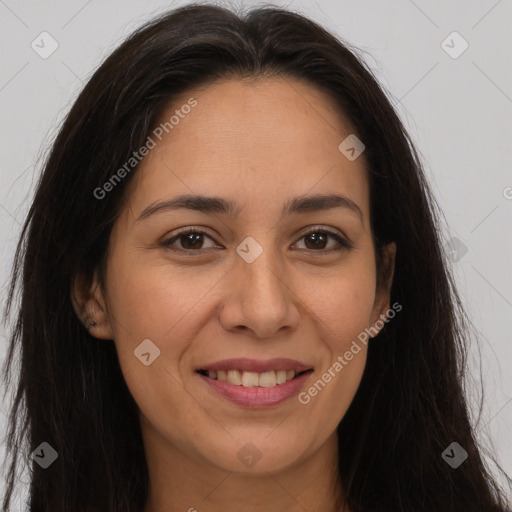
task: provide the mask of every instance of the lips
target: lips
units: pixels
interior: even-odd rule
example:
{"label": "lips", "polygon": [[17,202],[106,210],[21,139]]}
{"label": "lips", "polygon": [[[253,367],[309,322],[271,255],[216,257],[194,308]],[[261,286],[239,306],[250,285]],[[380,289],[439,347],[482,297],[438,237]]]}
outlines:
{"label": "lips", "polygon": [[218,394],[239,405],[251,407],[259,407],[273,405],[281,402],[299,391],[305,381],[313,371],[313,366],[290,359],[279,358],[264,361],[248,359],[233,359],[220,361],[200,367],[196,371],[210,388]]}
{"label": "lips", "polygon": [[229,359],[220,361],[202,366],[197,370],[214,371],[224,370],[222,371],[235,370],[262,373],[271,371],[286,370],[284,371],[293,370],[298,373],[313,369],[312,365],[305,364],[295,360],[284,358],[276,358],[263,361],[264,360],[258,360],[243,358],[236,359]]}

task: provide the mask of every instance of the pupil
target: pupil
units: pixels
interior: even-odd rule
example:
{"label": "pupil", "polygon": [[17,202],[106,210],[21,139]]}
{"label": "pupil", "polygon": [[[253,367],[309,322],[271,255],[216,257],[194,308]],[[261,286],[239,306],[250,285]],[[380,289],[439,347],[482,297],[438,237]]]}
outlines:
{"label": "pupil", "polygon": [[[201,245],[200,243],[200,239],[202,235],[198,233],[190,233],[185,236],[185,247],[194,249],[197,244]],[[325,243],[325,235],[318,233],[313,233],[307,236],[307,240],[312,242],[313,247],[317,248]]]}
{"label": "pupil", "polygon": [[311,234],[310,234],[308,238],[309,240],[313,240],[313,243],[314,247],[318,247],[319,246],[318,242],[320,242],[321,245],[323,241],[324,243],[325,241],[325,237],[323,234],[313,233]]}
{"label": "pupil", "polygon": [[[194,233],[190,233],[186,235],[185,236],[185,247],[188,248],[198,248],[196,247],[186,247],[191,245],[193,246],[197,244],[198,240],[201,236],[201,234]],[[191,244],[188,243],[191,242]]]}

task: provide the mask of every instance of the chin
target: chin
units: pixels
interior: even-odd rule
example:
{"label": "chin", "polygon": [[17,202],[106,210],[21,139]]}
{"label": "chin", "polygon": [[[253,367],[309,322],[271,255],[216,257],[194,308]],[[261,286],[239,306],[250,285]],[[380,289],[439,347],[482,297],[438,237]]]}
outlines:
{"label": "chin", "polygon": [[217,446],[213,454],[210,446],[209,452],[206,458],[215,466],[225,471],[250,475],[266,475],[270,473],[277,473],[298,463],[305,450],[304,445],[285,444],[284,436],[276,436],[272,439],[263,437],[259,439],[247,437],[245,441],[235,438],[229,446]]}

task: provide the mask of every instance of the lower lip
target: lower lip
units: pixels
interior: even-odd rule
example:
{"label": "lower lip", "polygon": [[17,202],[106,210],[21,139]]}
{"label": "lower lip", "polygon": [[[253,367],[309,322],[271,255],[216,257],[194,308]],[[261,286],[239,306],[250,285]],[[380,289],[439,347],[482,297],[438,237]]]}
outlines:
{"label": "lower lip", "polygon": [[221,396],[240,406],[249,407],[269,407],[280,403],[297,394],[304,383],[309,377],[312,372],[312,369],[291,380],[281,384],[269,388],[257,387],[246,387],[239,385],[234,385],[227,382],[212,379],[199,373],[198,376],[214,391]]}

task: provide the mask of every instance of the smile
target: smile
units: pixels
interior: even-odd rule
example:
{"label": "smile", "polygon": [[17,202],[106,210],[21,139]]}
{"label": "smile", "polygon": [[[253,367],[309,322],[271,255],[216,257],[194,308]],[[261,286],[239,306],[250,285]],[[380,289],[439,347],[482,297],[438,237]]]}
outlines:
{"label": "smile", "polygon": [[248,407],[266,407],[276,405],[290,398],[298,393],[306,381],[313,372],[313,368],[309,365],[288,359],[280,358],[266,361],[247,359],[235,359],[220,361],[197,369],[196,373],[209,389],[219,396],[239,406]]}
{"label": "smile", "polygon": [[199,370],[200,374],[207,376],[211,379],[222,381],[233,385],[242,386],[247,388],[256,387],[270,388],[284,383],[293,379],[302,373],[297,373],[293,370],[273,370],[261,373],[237,370],[225,370],[213,371]]}

